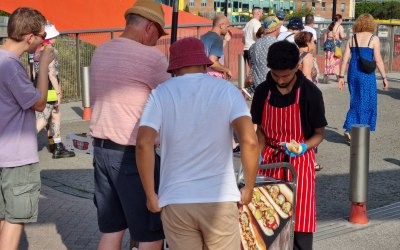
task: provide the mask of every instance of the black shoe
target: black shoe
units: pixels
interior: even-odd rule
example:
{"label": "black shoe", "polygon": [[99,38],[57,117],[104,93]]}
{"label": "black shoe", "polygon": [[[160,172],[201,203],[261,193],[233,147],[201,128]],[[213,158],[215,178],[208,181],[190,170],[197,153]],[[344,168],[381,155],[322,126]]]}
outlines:
{"label": "black shoe", "polygon": [[73,152],[67,151],[62,143],[56,143],[55,145],[55,149],[52,158],[55,159],[63,158],[74,157],[75,155],[75,153]]}

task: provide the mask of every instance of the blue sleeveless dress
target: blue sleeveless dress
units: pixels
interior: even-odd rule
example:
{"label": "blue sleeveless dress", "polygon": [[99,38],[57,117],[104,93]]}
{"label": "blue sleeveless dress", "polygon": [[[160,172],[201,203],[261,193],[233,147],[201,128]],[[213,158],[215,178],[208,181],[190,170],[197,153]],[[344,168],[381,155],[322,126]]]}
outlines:
{"label": "blue sleeveless dress", "polygon": [[[350,108],[347,114],[345,123],[344,123],[343,127],[346,131],[350,130],[353,124],[364,124],[369,125],[371,131],[375,131],[377,115],[377,86],[375,72],[370,73],[370,74],[362,72],[359,65],[359,61],[356,47],[351,47],[351,58],[348,70],[348,77],[347,77],[350,96]],[[364,59],[373,60],[373,49],[366,47],[359,47],[360,51],[360,54]]]}

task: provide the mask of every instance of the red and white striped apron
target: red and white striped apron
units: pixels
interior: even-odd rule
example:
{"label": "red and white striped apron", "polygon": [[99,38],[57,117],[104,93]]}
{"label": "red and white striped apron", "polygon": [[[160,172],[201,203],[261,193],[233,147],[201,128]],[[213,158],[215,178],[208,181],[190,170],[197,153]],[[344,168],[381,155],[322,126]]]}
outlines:
{"label": "red and white striped apron", "polygon": [[[264,105],[262,120],[262,128],[265,134],[267,145],[262,153],[263,163],[272,163],[283,162],[285,157],[284,152],[274,153],[280,142],[288,142],[293,139],[303,143],[305,141],[301,124],[299,100],[300,94],[300,86],[296,92],[296,99],[294,104],[283,108],[273,107],[269,103],[271,93],[270,90]],[[316,214],[315,191],[315,169],[314,165],[315,159],[315,155],[314,150],[307,150],[303,156],[293,157],[288,158],[290,162],[294,167],[298,176],[297,196],[296,209],[295,227],[294,231],[299,232],[315,232],[316,228]],[[270,169],[268,170],[260,170],[259,174],[272,177],[276,179],[284,179],[283,169]],[[291,180],[290,174],[288,179]]]}

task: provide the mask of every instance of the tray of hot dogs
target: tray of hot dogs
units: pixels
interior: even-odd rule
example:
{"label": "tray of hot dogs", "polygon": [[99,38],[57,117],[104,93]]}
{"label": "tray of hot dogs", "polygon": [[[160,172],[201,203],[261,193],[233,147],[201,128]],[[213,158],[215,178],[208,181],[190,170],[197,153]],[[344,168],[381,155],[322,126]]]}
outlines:
{"label": "tray of hot dogs", "polygon": [[[292,177],[291,181],[285,180],[276,180],[269,177],[257,176],[257,178],[253,194],[252,201],[247,205],[242,206],[239,211],[239,225],[241,237],[242,249],[247,250],[276,249],[292,249],[293,243],[293,234],[295,213],[296,191],[297,176],[293,167],[290,163],[262,164],[259,169],[284,168],[286,173],[290,172]],[[240,168],[237,178],[239,188],[244,185],[244,177]]]}

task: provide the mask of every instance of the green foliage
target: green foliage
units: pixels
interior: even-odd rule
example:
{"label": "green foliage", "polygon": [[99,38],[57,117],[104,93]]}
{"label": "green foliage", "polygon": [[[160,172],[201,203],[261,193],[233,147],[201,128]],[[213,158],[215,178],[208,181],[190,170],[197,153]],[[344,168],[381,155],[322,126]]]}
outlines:
{"label": "green foliage", "polygon": [[197,16],[202,17],[203,17],[202,13],[199,11],[198,10]]}
{"label": "green foliage", "polygon": [[314,16],[314,12],[309,8],[303,8],[296,10],[291,14],[287,14],[285,18],[285,20],[288,20],[293,17],[304,17],[309,14],[313,14]]}
{"label": "green foliage", "polygon": [[186,5],[184,9],[184,11],[190,13],[190,10],[188,5]]}
{"label": "green foliage", "polygon": [[396,1],[386,1],[382,3],[380,2],[360,2],[356,3],[355,10],[355,18],[356,18],[361,14],[365,13],[369,13],[376,19],[384,19],[382,20],[391,19],[400,19],[400,2]]}
{"label": "green foliage", "polygon": [[1,10],[0,11],[0,16],[10,16],[10,14]]}

